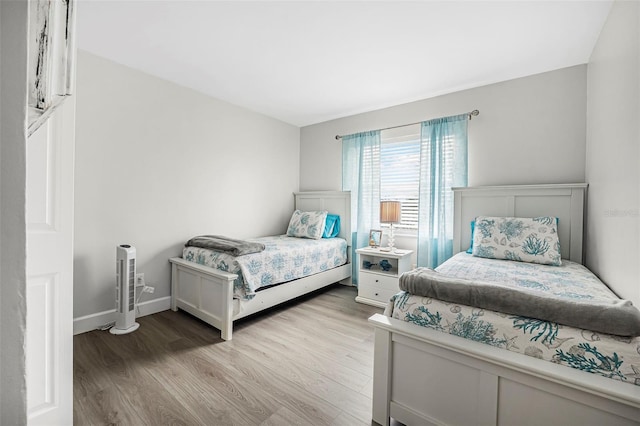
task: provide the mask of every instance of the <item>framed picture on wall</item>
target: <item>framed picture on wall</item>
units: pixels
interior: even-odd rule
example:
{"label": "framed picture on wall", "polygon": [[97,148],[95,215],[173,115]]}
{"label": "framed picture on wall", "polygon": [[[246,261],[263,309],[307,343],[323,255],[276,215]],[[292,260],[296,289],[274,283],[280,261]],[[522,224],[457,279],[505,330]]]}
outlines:
{"label": "framed picture on wall", "polygon": [[376,248],[380,246],[381,242],[382,235],[382,231],[380,230],[372,230],[374,229],[370,230],[369,242],[369,246],[372,247]]}

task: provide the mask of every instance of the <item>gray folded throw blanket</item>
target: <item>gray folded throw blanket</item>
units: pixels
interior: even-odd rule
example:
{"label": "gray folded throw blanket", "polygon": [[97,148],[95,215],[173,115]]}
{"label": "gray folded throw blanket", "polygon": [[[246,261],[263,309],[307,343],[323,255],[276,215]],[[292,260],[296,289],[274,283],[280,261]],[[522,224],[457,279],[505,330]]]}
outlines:
{"label": "gray folded throw blanket", "polygon": [[418,268],[402,275],[400,279],[400,289],[412,294],[439,299],[448,302],[457,303],[515,315],[535,318],[587,330],[622,336],[640,336],[640,311],[628,300],[617,299],[594,301],[578,299],[567,299],[493,283],[462,279],[447,276],[428,268]]}
{"label": "gray folded throw blanket", "polygon": [[265,245],[261,243],[234,239],[217,235],[204,235],[200,236],[197,236],[189,240],[184,246],[190,246],[204,248],[224,252],[232,255],[237,256],[260,252],[265,250]]}

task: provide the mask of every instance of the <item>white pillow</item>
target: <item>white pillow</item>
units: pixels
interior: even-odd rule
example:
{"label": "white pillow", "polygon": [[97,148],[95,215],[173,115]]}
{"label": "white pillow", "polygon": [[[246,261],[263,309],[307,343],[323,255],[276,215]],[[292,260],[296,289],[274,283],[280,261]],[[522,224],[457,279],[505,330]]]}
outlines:
{"label": "white pillow", "polygon": [[287,234],[288,236],[314,239],[318,239],[322,238],[328,211],[315,211],[303,212],[297,209],[293,214],[289,223]]}
{"label": "white pillow", "polygon": [[560,246],[557,225],[557,218],[553,217],[520,218],[506,217],[490,217],[480,216],[475,219],[472,254],[478,257],[513,260],[517,261],[560,266],[561,262]]}

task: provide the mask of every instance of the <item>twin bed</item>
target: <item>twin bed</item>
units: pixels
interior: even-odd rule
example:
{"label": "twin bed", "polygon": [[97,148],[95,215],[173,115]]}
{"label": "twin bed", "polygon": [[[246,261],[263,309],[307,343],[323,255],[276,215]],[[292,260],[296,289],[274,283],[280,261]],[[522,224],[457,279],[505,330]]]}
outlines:
{"label": "twin bed", "polygon": [[264,246],[265,250],[236,257],[198,247],[185,247],[182,258],[171,258],[172,270],[172,284],[171,307],[174,311],[180,308],[220,330],[222,339],[231,340],[234,321],[337,282],[350,278],[352,266],[350,262],[351,210],[350,193],[339,191],[295,192],[295,209],[301,211],[326,211],[340,218],[340,231],[334,238],[311,239],[286,236],[265,237],[251,241]]}
{"label": "twin bed", "polygon": [[[508,425],[587,424],[601,425],[636,424],[640,421],[640,338],[632,327],[621,336],[537,319],[510,311],[502,312],[454,301],[451,296],[460,293],[480,304],[485,303],[484,296],[495,289],[504,296],[499,304],[510,309],[518,304],[509,292],[514,287],[524,287],[527,294],[536,296],[539,292],[568,301],[568,306],[600,302],[607,303],[617,297],[583,266],[583,233],[586,184],[460,188],[454,190],[454,257],[434,271],[413,271],[402,278],[402,286],[418,294],[402,292],[393,297],[384,315],[376,314],[369,319],[375,330],[373,408],[373,421],[388,425],[390,417],[409,425],[479,424]],[[543,216],[556,216],[562,266],[552,266],[505,260],[487,259],[461,252],[469,247],[472,236],[470,223],[479,216],[536,218]],[[598,317],[600,310],[578,316],[570,309],[551,309],[552,314],[583,324],[591,316]],[[438,275],[455,278],[453,287],[439,286]],[[468,281],[490,284],[480,292],[470,289]],[[610,332],[611,321],[589,323]],[[415,285],[417,274],[431,283],[424,288]],[[538,302],[524,308],[537,310],[541,308]],[[509,249],[508,240],[495,241]],[[548,230],[545,223],[535,231]],[[622,325],[632,322],[623,317]]]}

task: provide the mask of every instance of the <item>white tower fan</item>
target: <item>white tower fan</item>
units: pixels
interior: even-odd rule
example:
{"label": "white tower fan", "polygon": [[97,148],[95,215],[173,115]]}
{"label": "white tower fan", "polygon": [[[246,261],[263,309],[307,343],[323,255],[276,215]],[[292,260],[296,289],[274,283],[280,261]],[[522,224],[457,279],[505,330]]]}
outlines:
{"label": "white tower fan", "polygon": [[109,331],[113,334],[126,334],[134,331],[138,329],[139,325],[135,320],[136,314],[135,310],[136,268],[136,249],[127,244],[117,246],[116,251],[116,323]]}

